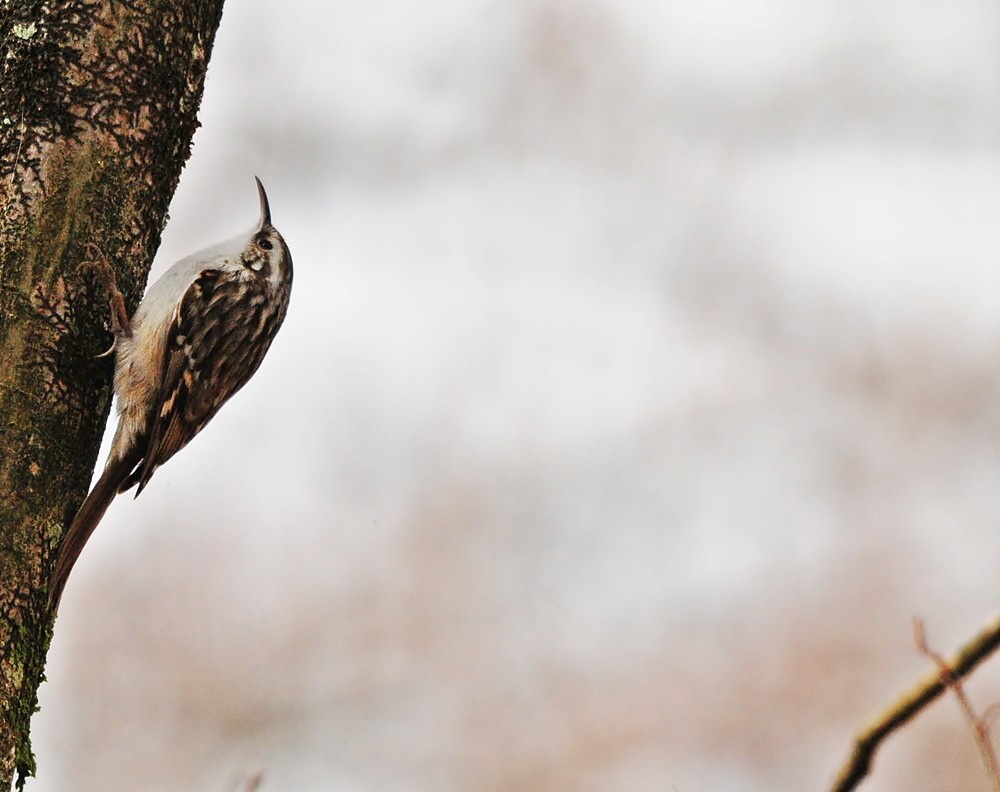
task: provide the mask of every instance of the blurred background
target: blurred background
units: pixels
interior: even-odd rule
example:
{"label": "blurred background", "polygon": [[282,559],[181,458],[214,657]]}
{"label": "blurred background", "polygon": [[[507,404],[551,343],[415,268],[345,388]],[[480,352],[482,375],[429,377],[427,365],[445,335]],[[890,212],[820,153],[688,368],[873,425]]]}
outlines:
{"label": "blurred background", "polygon": [[[913,648],[911,617],[924,617],[932,647],[950,653],[1000,607],[1000,7],[992,0],[301,0],[229,0],[218,35],[193,155],[183,175],[152,277],[181,256],[248,228],[259,216],[253,174],[261,176],[297,267],[290,314],[261,370],[188,449],[160,470],[140,499],[119,498],[82,557],[64,597],[33,731],[40,772],[29,791],[232,790],[262,771],[262,792],[756,792],[826,789],[860,724],[930,666]],[[970,732],[954,701],[946,698],[885,747],[864,790],[987,790]],[[981,668],[968,690],[980,709],[1000,697],[1000,660]]]}

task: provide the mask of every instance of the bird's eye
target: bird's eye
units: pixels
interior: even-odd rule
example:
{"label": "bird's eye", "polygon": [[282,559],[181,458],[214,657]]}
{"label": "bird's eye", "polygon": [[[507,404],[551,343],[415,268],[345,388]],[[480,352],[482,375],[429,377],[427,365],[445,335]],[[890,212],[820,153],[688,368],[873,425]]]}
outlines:
{"label": "bird's eye", "polygon": [[258,240],[258,246],[263,249],[269,251],[273,249],[273,246],[270,240],[265,238]]}

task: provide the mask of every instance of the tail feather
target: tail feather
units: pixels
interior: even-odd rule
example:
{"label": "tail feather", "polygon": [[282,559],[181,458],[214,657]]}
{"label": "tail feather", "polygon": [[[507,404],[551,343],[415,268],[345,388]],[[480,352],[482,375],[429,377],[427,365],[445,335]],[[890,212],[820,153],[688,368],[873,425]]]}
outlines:
{"label": "tail feather", "polygon": [[122,485],[129,477],[142,457],[142,450],[134,449],[119,460],[109,460],[108,465],[79,510],[61,544],[49,587],[49,602],[50,608],[57,605],[69,575],[84,547]]}

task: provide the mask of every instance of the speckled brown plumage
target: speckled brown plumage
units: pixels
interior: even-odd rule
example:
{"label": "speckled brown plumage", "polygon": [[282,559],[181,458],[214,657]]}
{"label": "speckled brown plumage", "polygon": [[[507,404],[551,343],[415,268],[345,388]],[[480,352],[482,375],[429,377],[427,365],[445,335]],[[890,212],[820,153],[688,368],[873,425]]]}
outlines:
{"label": "speckled brown plumage", "polygon": [[287,312],[292,278],[292,262],[288,247],[272,224],[266,195],[258,179],[262,219],[254,232],[178,262],[150,289],[131,320],[131,336],[122,332],[116,340],[115,391],[120,419],[105,471],[87,498],[62,542],[49,590],[50,602],[57,603],[66,581],[82,549],[116,494],[138,485],[136,496],[146,487],[157,468],[183,448],[257,371]]}

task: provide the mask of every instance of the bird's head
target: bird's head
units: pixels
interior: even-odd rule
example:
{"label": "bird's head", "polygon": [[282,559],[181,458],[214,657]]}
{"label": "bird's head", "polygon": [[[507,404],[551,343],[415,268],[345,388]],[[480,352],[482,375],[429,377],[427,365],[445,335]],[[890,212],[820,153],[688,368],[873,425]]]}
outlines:
{"label": "bird's head", "polygon": [[261,277],[269,280],[275,289],[289,287],[292,279],[292,261],[289,249],[282,236],[272,224],[268,199],[264,188],[259,178],[255,177],[260,201],[260,220],[258,226],[252,234],[241,258],[244,266]]}

